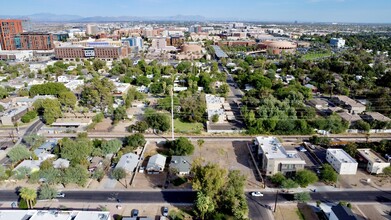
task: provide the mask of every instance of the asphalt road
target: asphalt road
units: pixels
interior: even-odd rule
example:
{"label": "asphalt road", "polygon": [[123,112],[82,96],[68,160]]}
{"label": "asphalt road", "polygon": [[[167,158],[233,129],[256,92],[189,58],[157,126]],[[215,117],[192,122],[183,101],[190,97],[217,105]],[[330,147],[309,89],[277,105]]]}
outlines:
{"label": "asphalt road", "polygon": [[[116,203],[118,199],[125,203],[166,203],[177,204],[192,204],[196,197],[196,192],[186,191],[146,191],[148,192],[140,191],[63,191],[65,194],[65,198],[58,198],[59,201],[70,202],[97,202]],[[349,202],[370,202],[391,203],[391,191],[330,191],[328,192],[319,192],[311,193],[311,197],[313,201],[319,200],[325,202],[338,202],[342,200]],[[246,195],[250,211],[249,215],[251,219],[269,219],[270,211],[268,211],[268,204],[270,208],[274,209],[274,202],[276,197],[276,193],[270,192],[264,192],[264,197],[251,197],[248,191]],[[7,202],[17,201],[18,197],[15,191],[0,191],[0,201]],[[293,201],[293,194],[278,194],[278,203]]]}

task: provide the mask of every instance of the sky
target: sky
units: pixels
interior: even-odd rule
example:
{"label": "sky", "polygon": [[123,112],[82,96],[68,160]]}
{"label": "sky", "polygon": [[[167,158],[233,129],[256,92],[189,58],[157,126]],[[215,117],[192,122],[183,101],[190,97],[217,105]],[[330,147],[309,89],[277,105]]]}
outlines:
{"label": "sky", "polygon": [[144,16],[148,17],[155,16],[196,15],[200,15],[209,18],[248,20],[266,21],[333,22],[391,23],[391,0],[17,0],[9,1],[1,0],[0,7],[0,15],[29,15],[39,13],[47,13],[77,15],[85,17],[96,16]]}

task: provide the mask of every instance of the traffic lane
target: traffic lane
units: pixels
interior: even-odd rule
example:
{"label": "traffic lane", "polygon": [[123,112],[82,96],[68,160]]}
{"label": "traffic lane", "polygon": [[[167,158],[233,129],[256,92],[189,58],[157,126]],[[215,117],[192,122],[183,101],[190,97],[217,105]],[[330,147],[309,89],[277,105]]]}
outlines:
{"label": "traffic lane", "polygon": [[169,191],[147,192],[141,192],[123,191],[119,192],[111,191],[104,191],[102,192],[98,191],[94,192],[88,191],[63,191],[66,197],[58,199],[65,201],[99,201],[116,202],[118,198],[121,201],[131,203],[186,203],[194,203],[196,196],[196,192],[184,191]]}
{"label": "traffic lane", "polygon": [[269,220],[270,218],[268,212],[270,212],[270,211],[268,207],[272,208],[271,207],[268,203],[270,203],[263,200],[262,201],[262,197],[253,197],[249,195],[246,195],[247,199],[247,203],[249,208],[249,218],[253,220]]}
{"label": "traffic lane", "polygon": [[334,192],[327,192],[311,193],[311,197],[313,201],[318,200],[323,201],[321,200],[330,201],[339,201],[344,200],[342,201],[359,202],[380,202],[382,203],[387,202],[391,202],[391,191],[340,191],[336,191]]}
{"label": "traffic lane", "polygon": [[15,190],[4,190],[0,191],[0,202],[5,201],[17,201],[19,197],[17,191]]}

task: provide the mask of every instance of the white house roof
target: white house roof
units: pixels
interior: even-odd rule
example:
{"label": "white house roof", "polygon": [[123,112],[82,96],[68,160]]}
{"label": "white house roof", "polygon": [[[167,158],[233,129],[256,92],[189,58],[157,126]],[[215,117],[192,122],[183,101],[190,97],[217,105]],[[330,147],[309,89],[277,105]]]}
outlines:
{"label": "white house roof", "polygon": [[164,168],[166,160],[166,157],[160,154],[156,154],[156,155],[151,156],[149,160],[147,165],[146,170],[159,170],[163,167]]}
{"label": "white house roof", "polygon": [[139,162],[139,158],[136,154],[132,153],[128,153],[124,155],[123,155],[120,159],[116,166],[116,168],[123,168],[125,171],[130,172],[134,172]]}

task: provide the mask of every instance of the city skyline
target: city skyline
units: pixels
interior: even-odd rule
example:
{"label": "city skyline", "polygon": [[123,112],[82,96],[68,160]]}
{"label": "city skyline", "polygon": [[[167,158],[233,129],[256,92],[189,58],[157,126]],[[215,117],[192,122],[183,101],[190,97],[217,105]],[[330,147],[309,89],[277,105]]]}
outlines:
{"label": "city skyline", "polygon": [[391,2],[387,0],[377,0],[375,4],[371,2],[363,0],[279,0],[272,1],[268,0],[250,0],[242,1],[228,0],[224,1],[216,0],[209,1],[203,0],[199,0],[196,2],[191,2],[183,0],[119,0],[109,1],[95,0],[96,1],[87,0],[83,1],[71,0],[62,2],[46,0],[35,0],[33,5],[29,0],[10,1],[1,7],[0,11],[0,15],[7,16],[14,16],[18,15],[23,16],[39,13],[46,13],[74,15],[85,17],[104,16],[124,16],[147,17],[162,17],[179,15],[197,15],[202,16],[208,19],[216,19],[260,21],[285,21],[290,22],[294,21],[305,22],[341,22],[364,23],[391,23],[391,16],[388,9],[391,8]]}

